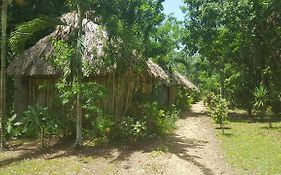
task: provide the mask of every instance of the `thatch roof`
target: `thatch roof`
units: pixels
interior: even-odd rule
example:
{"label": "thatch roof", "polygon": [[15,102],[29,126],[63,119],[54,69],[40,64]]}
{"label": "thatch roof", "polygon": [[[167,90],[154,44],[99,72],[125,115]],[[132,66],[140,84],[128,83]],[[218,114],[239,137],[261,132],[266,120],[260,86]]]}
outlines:
{"label": "thatch roof", "polygon": [[53,48],[51,42],[51,35],[45,37],[39,41],[36,45],[27,50],[21,55],[12,61],[10,65],[8,66],[7,73],[10,75],[16,75],[14,76],[23,75],[31,76],[38,75],[54,75],[58,73],[54,68],[54,67],[49,65],[46,58],[52,54]]}
{"label": "thatch roof", "polygon": [[155,63],[150,59],[147,62],[146,60],[146,64],[148,68],[147,70],[149,74],[153,77],[158,78],[164,80],[168,83],[169,83],[169,75],[167,74],[166,73],[159,65]]}
{"label": "thatch roof", "polygon": [[[54,69],[50,62],[54,53],[54,48],[52,42],[53,39],[59,39],[67,41],[70,34],[72,32],[77,28],[78,24],[78,17],[76,13],[69,13],[62,16],[61,19],[67,25],[58,26],[54,32],[40,40],[32,47],[26,50],[22,54],[12,61],[7,70],[7,74],[13,75],[20,76],[18,75],[27,76],[36,76],[55,75],[59,74],[59,71]],[[104,42],[106,39],[106,33],[101,26],[85,18],[83,21],[83,30],[85,39],[83,44],[85,47],[82,57],[83,60],[88,60],[90,61],[103,55],[104,54],[103,50]]]}
{"label": "thatch roof", "polygon": [[[66,25],[58,26],[54,32],[40,40],[36,44],[30,48],[26,50],[19,56],[12,61],[7,70],[7,74],[15,76],[52,76],[59,75],[60,71],[55,69],[51,62],[52,57],[54,54],[54,48],[52,42],[53,39],[59,39],[67,41],[71,33],[77,28],[78,24],[78,18],[77,14],[73,12],[74,13],[69,13],[62,16],[61,19]],[[108,69],[112,70],[116,66],[112,66],[110,69],[108,66],[103,66],[102,56],[104,55],[104,47],[107,40],[107,34],[103,27],[86,18],[83,21],[84,42],[83,44],[85,48],[82,56],[82,60],[87,61],[93,65],[99,65],[99,67],[92,70],[94,75],[98,75],[102,73],[108,72]],[[155,78],[167,81],[169,80],[169,76],[165,72],[160,66],[150,60],[146,61],[147,72],[150,74],[149,75]]]}
{"label": "thatch roof", "polygon": [[181,86],[187,89],[191,89],[197,91],[199,91],[199,88],[186,78],[186,76],[182,75],[181,74],[177,72],[173,72],[170,77],[171,79],[171,84],[174,85]]}
{"label": "thatch roof", "polygon": [[[51,63],[52,56],[54,55],[54,48],[52,42],[53,39],[59,39],[67,41],[71,33],[77,28],[78,24],[78,18],[77,14],[73,12],[74,13],[68,13],[62,16],[61,19],[66,25],[58,26],[54,32],[38,41],[35,45],[30,48],[26,50],[19,56],[12,61],[7,70],[7,74],[15,76],[55,76],[60,74],[60,70],[56,70]],[[83,44],[85,48],[82,56],[82,60],[88,61],[94,65],[99,65],[99,67],[93,70],[95,75],[108,72],[113,69],[114,69],[115,65],[110,68],[101,64],[103,63],[102,56],[105,54],[104,49],[105,44],[107,40],[107,34],[103,27],[86,18],[83,21],[84,42]],[[170,77],[160,66],[150,59],[145,62],[148,74],[156,79],[164,80],[166,85],[178,85],[186,87],[192,89],[197,90],[199,89],[184,76],[177,73],[172,73]]]}

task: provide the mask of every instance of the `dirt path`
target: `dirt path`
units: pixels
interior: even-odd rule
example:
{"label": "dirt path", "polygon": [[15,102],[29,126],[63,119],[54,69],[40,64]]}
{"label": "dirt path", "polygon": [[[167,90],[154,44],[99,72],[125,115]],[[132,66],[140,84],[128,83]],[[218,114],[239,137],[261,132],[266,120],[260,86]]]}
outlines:
{"label": "dirt path", "polygon": [[[186,114],[185,118],[181,119],[176,123],[178,127],[175,134],[164,140],[163,143],[155,143],[158,147],[154,145],[151,150],[135,151],[129,155],[126,159],[122,159],[122,163],[123,169],[120,169],[115,173],[120,174],[153,174],[176,175],[199,175],[203,174],[210,175],[215,175],[220,174],[231,175],[235,173],[227,167],[223,159],[214,131],[210,118],[205,114],[206,110],[202,102],[200,102],[192,106],[192,111],[190,114]],[[149,144],[148,148],[152,146]]]}
{"label": "dirt path", "polygon": [[216,174],[228,174],[226,175],[234,174],[228,167],[225,163],[222,155],[220,149],[220,147],[213,128],[210,117],[206,116],[206,109],[203,104],[203,102],[200,102],[192,106],[192,110],[191,114],[184,119],[178,120],[178,129],[176,132],[178,136],[183,138],[192,143],[193,143],[193,147],[186,148],[184,155],[182,157],[178,156],[174,156],[169,162],[175,162],[178,168],[171,172],[171,174],[205,174],[209,175]]}

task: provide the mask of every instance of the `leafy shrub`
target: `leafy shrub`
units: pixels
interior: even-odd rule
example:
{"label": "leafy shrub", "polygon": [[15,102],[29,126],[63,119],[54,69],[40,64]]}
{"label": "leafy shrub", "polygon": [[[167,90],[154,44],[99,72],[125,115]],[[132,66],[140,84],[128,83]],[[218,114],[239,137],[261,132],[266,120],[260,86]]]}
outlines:
{"label": "leafy shrub", "polygon": [[206,96],[204,100],[204,103],[211,108],[214,107],[215,103],[214,101],[215,95],[215,93],[211,92],[209,92]]}
{"label": "leafy shrub", "polygon": [[254,105],[254,110],[259,113],[259,117],[260,116],[268,122],[269,128],[272,128],[271,118],[272,114],[272,108],[273,107],[269,106],[269,97],[267,89],[263,86],[261,85],[255,89],[254,94],[254,102],[253,107]]}
{"label": "leafy shrub", "polygon": [[15,136],[24,136],[30,138],[41,138],[42,144],[44,147],[44,140],[47,135],[52,135],[59,134],[62,130],[62,123],[59,119],[59,118],[53,115],[49,112],[47,107],[35,106],[29,106],[27,111],[24,112],[22,116],[18,117],[15,115],[9,119],[8,118],[7,128],[7,132],[12,135]]}
{"label": "leafy shrub", "polygon": [[45,134],[57,134],[61,130],[60,125],[61,127],[61,121],[55,116],[49,112],[47,107],[35,106],[29,106],[27,111],[24,112],[23,120],[22,120],[25,127],[25,134],[29,135],[30,136],[36,136],[36,132],[38,134],[44,135]]}
{"label": "leafy shrub", "polygon": [[6,136],[11,137],[18,137],[22,135],[22,133],[19,127],[21,124],[22,123],[18,121],[18,118],[16,114],[15,113],[12,117],[8,118],[7,122],[5,126],[6,126],[6,131],[8,135]]}
{"label": "leafy shrub", "polygon": [[111,134],[113,139],[124,140],[124,141],[129,140],[135,142],[135,141],[149,137],[149,138],[159,136],[163,136],[171,132],[175,128],[175,124],[177,117],[178,113],[174,105],[171,109],[164,110],[160,108],[159,104],[155,103],[147,103],[139,106],[136,110],[135,114],[130,114],[134,117],[125,117],[122,121],[118,122],[114,125],[114,130]]}
{"label": "leafy shrub", "polygon": [[267,89],[263,86],[261,85],[255,89],[254,94],[254,100],[255,98],[254,105],[254,109],[258,111],[266,111],[267,105],[268,101],[269,103],[269,98]]}
{"label": "leafy shrub", "polygon": [[[93,129],[95,121],[97,117],[95,116],[102,116],[104,111],[98,106],[99,102],[107,96],[105,87],[101,85],[94,82],[90,82],[86,81],[81,84],[69,84],[63,77],[57,82],[56,86],[58,94],[56,100],[56,106],[60,107],[59,111],[64,111],[65,120],[65,130],[66,128],[65,134],[71,135],[76,133],[76,128],[75,124],[76,118],[74,114],[75,112],[76,96],[81,90],[82,94],[82,104],[83,114],[85,117],[83,121],[83,129],[87,136],[89,133],[89,137],[100,137],[100,131]],[[61,107],[63,105],[63,110]],[[94,133],[97,132],[97,134]]]}
{"label": "leafy shrub", "polygon": [[209,108],[210,110],[210,114],[211,116],[217,124],[219,124],[222,131],[224,134],[224,125],[225,123],[228,119],[229,108],[228,106],[229,104],[226,99],[223,98],[219,95],[215,96],[211,96],[214,97],[211,99],[209,104],[210,104]]}
{"label": "leafy shrub", "polygon": [[184,110],[188,110],[190,109],[192,104],[194,101],[193,97],[190,92],[189,92],[186,90],[182,88],[181,88],[177,90],[177,96],[176,105],[178,109]]}
{"label": "leafy shrub", "polygon": [[146,137],[148,133],[147,126],[145,120],[140,120],[134,117],[129,117],[129,116],[125,118],[122,121],[116,122],[110,135],[112,140],[118,141],[118,142],[122,141],[126,142],[128,141],[135,142]]}
{"label": "leafy shrub", "polygon": [[131,132],[132,130],[131,135],[132,135],[136,138],[141,138],[146,136],[147,134],[147,130],[146,121],[137,121],[133,123],[132,122],[131,127],[132,127]]}
{"label": "leafy shrub", "polygon": [[113,127],[115,123],[112,116],[108,115],[99,115],[96,119],[92,121],[93,133],[94,138],[96,138],[102,140],[102,143],[108,143],[109,141],[109,137],[113,129]]}
{"label": "leafy shrub", "polygon": [[176,107],[181,110],[188,110],[190,109],[192,104],[200,100],[200,93],[194,90],[181,88],[178,88],[177,90],[177,94]]}
{"label": "leafy shrub", "polygon": [[145,109],[144,108],[145,113],[144,115],[148,122],[148,127],[150,132],[162,136],[160,135],[165,135],[171,132],[175,127],[177,116],[178,113],[175,106],[174,105],[169,109],[165,111],[166,110],[161,109],[159,105],[155,102],[150,106],[149,104],[149,106],[147,105]]}

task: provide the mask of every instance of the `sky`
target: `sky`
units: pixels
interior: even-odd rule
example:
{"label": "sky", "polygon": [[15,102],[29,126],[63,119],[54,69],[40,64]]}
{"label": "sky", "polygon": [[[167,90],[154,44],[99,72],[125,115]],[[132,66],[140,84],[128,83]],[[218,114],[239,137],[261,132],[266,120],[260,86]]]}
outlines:
{"label": "sky", "polygon": [[168,14],[173,13],[174,13],[174,16],[177,17],[178,20],[184,20],[184,15],[181,10],[180,7],[181,6],[182,6],[185,4],[181,1],[183,0],[165,0],[164,4],[163,2],[164,8],[164,13],[168,15]]}

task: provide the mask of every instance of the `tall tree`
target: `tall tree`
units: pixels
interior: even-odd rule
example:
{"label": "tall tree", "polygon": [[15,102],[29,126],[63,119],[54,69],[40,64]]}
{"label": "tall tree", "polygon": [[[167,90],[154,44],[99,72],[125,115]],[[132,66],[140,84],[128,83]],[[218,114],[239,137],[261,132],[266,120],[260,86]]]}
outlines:
{"label": "tall tree", "polygon": [[0,149],[3,149],[5,144],[4,124],[6,112],[5,113],[6,105],[6,92],[5,88],[6,84],[6,53],[7,33],[7,8],[9,1],[7,0],[3,0],[2,3],[1,23],[2,32],[1,43],[1,70],[0,89],[0,98],[1,102],[0,107]]}
{"label": "tall tree", "polygon": [[[80,42],[82,38],[82,20],[84,19],[85,15],[85,11],[82,6],[81,1],[77,0],[76,4],[77,8],[78,16],[78,28],[76,36],[76,42],[75,57],[74,57],[76,64],[76,71],[74,71],[74,75],[77,75],[73,77],[74,84],[76,80],[76,82],[78,85],[82,84],[82,79],[83,75],[82,68],[82,63],[81,42]],[[76,147],[80,147],[83,146],[82,129],[82,122],[83,118],[82,109],[82,93],[81,89],[78,90],[76,101],[76,138],[75,145]]]}

